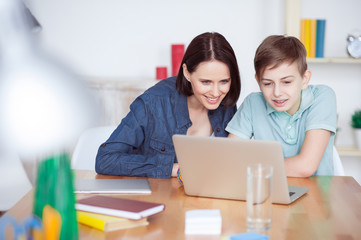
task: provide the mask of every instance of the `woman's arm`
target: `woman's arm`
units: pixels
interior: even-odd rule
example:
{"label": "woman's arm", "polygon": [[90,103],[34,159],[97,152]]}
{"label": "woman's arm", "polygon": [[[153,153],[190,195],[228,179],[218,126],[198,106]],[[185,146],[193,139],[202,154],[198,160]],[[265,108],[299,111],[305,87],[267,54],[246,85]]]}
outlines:
{"label": "woman's arm", "polygon": [[167,178],[171,177],[175,156],[172,145],[171,147],[168,142],[163,144],[158,141],[145,146],[145,140],[151,138],[145,134],[151,134],[147,130],[146,132],[149,116],[149,111],[146,107],[146,105],[141,99],[137,99],[131,106],[131,110],[114,132],[113,132],[108,140],[100,146],[96,158],[96,164],[95,168],[96,172],[100,174],[130,176],[137,176],[157,178]]}
{"label": "woman's arm", "polygon": [[173,166],[172,171],[172,175],[170,176],[174,177],[177,177],[178,175],[179,164],[178,163],[174,163]]}
{"label": "woman's arm", "polygon": [[303,145],[299,154],[295,156],[285,159],[286,175],[292,177],[309,177],[313,175],[317,170],[322,159],[328,144],[331,136],[331,132],[327,130],[319,129],[314,129],[306,132],[305,139]]}
{"label": "woman's arm", "polygon": [[159,153],[154,155],[141,154],[137,154],[131,153],[130,148],[131,150],[132,146],[122,143],[105,143],[100,146],[96,159],[96,164],[95,169],[97,173],[102,174],[110,175],[131,176],[136,176],[156,178],[167,178],[171,177],[173,166],[174,156]]}

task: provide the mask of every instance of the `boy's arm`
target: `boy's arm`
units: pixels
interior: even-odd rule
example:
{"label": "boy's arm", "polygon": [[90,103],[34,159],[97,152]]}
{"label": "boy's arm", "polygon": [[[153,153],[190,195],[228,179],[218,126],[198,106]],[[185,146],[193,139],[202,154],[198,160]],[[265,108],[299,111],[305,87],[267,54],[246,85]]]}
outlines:
{"label": "boy's arm", "polygon": [[318,168],[327,147],[329,140],[331,136],[331,132],[327,130],[321,129],[314,129],[306,132],[305,139],[303,145],[299,154],[295,156],[285,159],[286,175],[292,177],[310,177],[315,173]]}

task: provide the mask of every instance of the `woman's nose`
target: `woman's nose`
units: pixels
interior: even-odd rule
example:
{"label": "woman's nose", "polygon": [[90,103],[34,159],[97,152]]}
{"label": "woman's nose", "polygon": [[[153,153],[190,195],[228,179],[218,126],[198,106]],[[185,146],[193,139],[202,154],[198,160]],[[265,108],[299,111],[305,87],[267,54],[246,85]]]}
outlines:
{"label": "woman's nose", "polygon": [[213,96],[217,97],[219,94],[219,90],[220,92],[219,87],[216,83],[214,86],[213,84],[212,91],[211,92]]}

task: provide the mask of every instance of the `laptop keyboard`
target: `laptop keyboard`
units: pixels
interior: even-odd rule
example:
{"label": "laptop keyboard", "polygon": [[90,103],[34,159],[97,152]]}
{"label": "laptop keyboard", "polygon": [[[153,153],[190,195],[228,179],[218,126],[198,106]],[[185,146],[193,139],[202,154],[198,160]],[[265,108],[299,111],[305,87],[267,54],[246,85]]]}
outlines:
{"label": "laptop keyboard", "polygon": [[290,197],[296,193],[294,192],[289,192],[289,195]]}

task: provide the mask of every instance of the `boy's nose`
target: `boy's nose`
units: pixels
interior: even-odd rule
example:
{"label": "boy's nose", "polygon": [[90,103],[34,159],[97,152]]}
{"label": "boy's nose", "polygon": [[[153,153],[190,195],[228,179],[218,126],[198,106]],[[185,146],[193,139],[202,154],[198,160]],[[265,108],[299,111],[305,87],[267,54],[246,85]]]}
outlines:
{"label": "boy's nose", "polygon": [[274,88],[274,94],[275,96],[279,96],[281,91],[279,86],[277,85],[275,85]]}

